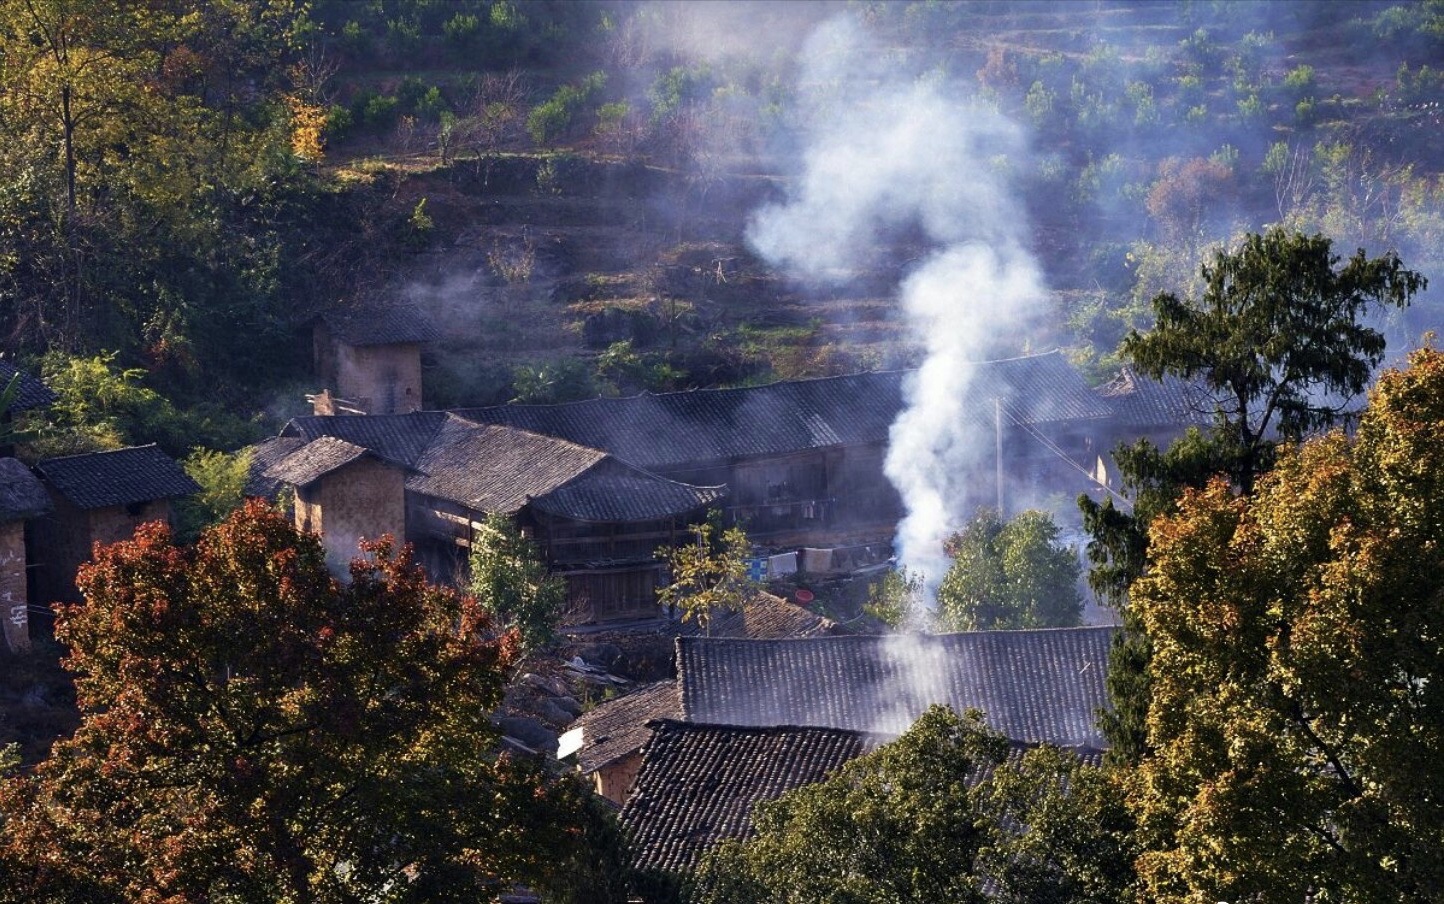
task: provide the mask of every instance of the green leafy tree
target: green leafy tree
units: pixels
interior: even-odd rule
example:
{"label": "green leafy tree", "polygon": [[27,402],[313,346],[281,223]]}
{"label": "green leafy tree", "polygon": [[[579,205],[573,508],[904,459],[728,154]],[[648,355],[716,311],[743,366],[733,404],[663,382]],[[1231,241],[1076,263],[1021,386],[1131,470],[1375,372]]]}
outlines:
{"label": "green leafy tree", "polygon": [[1226,475],[1237,491],[1247,493],[1272,464],[1278,442],[1296,440],[1339,421],[1384,356],[1385,336],[1365,323],[1369,314],[1380,308],[1405,306],[1428,283],[1391,253],[1372,259],[1361,249],[1345,263],[1332,252],[1330,239],[1274,229],[1262,235],[1248,235],[1236,249],[1219,251],[1201,271],[1204,288],[1198,299],[1163,293],[1152,299],[1157,323],[1150,333],[1131,332],[1122,349],[1144,375],[1157,379],[1170,375],[1194,382],[1213,396],[1214,424],[1208,432],[1193,431],[1164,451],[1143,440],[1116,453],[1132,512],[1080,497],[1092,569],[1089,578],[1093,590],[1123,609],[1125,628],[1110,666],[1109,685],[1113,708],[1101,720],[1115,757],[1132,760],[1143,753],[1149,677],[1142,667],[1152,654],[1149,640],[1127,605],[1128,589],[1146,569],[1149,558],[1147,525],[1168,510],[1185,487],[1201,487],[1214,474]]}
{"label": "green leafy tree", "polygon": [[195,447],[182,463],[185,471],[201,488],[199,492],[175,501],[178,537],[187,542],[193,542],[204,528],[221,521],[242,505],[245,500],[245,488],[249,478],[252,457],[248,449],[230,453]]}
{"label": "green leafy tree", "polygon": [[1007,763],[1008,741],[988,729],[976,710],[961,716],[944,707],[933,707],[897,740],[849,763],[823,783],[800,788],[754,810],[755,838],[725,843],[707,855],[699,869],[694,900],[707,904],[880,904],[884,902],[1007,902],[1011,904],[1123,904],[1132,885],[1130,821],[1120,788],[1107,774],[1058,749],[1042,748]]}
{"label": "green leafy tree", "polygon": [[1415,353],[1408,369],[1383,376],[1353,439],[1338,431],[1285,451],[1251,497],[1238,496],[1223,478],[1185,494],[1175,514],[1153,522],[1151,571],[1134,586],[1132,604],[1153,645],[1146,740],[1154,752],[1141,760],[1131,794],[1147,852],[1139,862],[1149,900],[1437,902],[1444,885],[1444,701],[1444,662],[1437,639],[1444,634],[1444,608],[1438,588],[1444,562],[1444,355],[1432,348]]}
{"label": "green leafy tree", "polygon": [[522,534],[511,518],[501,514],[490,514],[476,535],[470,557],[470,585],[473,594],[498,622],[517,631],[525,649],[530,650],[544,645],[552,640],[566,601],[567,591],[564,579],[549,574],[534,543]]}
{"label": "green leafy tree", "polygon": [[735,526],[722,531],[718,517],[709,517],[708,521],[693,527],[695,540],[675,547],[663,547],[657,550],[657,556],[665,561],[671,576],[671,583],[657,590],[659,602],[671,609],[680,609],[684,619],[696,621],[709,631],[712,616],[719,612],[739,610],[755,589],[755,583],[748,578],[749,541],[743,529]]}
{"label": "green leafy tree", "polygon": [[1029,509],[1006,522],[994,509],[981,509],[964,530],[952,536],[945,545],[953,561],[938,590],[939,623],[948,630],[968,631],[1076,626],[1081,623],[1083,601],[1078,586],[1081,570],[1074,551],[1058,542],[1059,531],[1048,513]]}
{"label": "green leafy tree", "polygon": [[159,522],[142,526],[134,540],[103,547],[79,577],[87,602],[60,611],[56,634],[68,646],[83,722],[35,771],[0,783],[0,902],[241,901],[375,902],[487,899],[508,882],[523,881],[540,889],[569,887],[599,863],[588,844],[608,833],[574,781],[550,781],[531,763],[496,753],[498,737],[488,718],[501,697],[503,669],[515,658],[515,635],[496,635],[477,601],[427,584],[420,569],[386,539],[369,546],[344,583],[330,577],[320,543],[260,501],[253,501],[190,548],[177,547]]}
{"label": "green leafy tree", "polygon": [[864,607],[864,611],[892,629],[925,630],[930,626],[929,613],[923,601],[924,580],[922,575],[904,567],[896,570],[890,570],[878,581],[868,588],[868,601]]}

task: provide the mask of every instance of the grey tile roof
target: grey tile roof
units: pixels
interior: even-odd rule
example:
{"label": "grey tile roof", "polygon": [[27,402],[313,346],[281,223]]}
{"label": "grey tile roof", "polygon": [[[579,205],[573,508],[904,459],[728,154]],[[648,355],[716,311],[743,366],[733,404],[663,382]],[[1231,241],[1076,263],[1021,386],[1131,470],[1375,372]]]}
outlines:
{"label": "grey tile roof", "polygon": [[416,463],[417,473],[407,481],[409,490],[455,502],[477,511],[513,514],[534,498],[545,495],[581,475],[607,456],[604,452],[543,435],[489,425],[480,425],[449,415]]}
{"label": "grey tile roof", "polygon": [[931,704],[942,703],[961,711],[971,706],[984,711],[991,726],[1016,741],[1102,747],[1105,743],[1095,724],[1097,711],[1107,705],[1105,678],[1113,627],[925,635],[847,636],[784,640],[749,640],[679,636],[677,663],[684,717],[689,721],[742,725],[801,724],[899,734]]}
{"label": "grey tile roof", "polygon": [[96,509],[188,495],[201,489],[176,462],[153,444],[111,451],[83,454],[43,460],[35,466],[43,480],[73,504],[82,509]]}
{"label": "grey tile roof", "polygon": [[358,346],[430,342],[441,338],[441,333],[432,321],[416,307],[406,304],[375,305],[329,312],[321,317],[334,337],[347,345]]}
{"label": "grey tile roof", "polygon": [[[833,621],[767,592],[760,591],[749,596],[740,610],[722,612],[714,616],[710,629],[710,636],[724,638],[778,639],[810,637],[841,633],[838,625]],[[685,622],[682,627],[684,634],[701,634],[703,630],[693,622]]]}
{"label": "grey tile roof", "polygon": [[[835,446],[886,442],[890,427],[903,405],[909,373],[889,372],[775,383],[766,386],[641,395],[622,399],[600,399],[555,405],[511,405],[455,411],[470,420],[514,426],[605,450],[642,468],[655,469],[765,455],[777,455]],[[981,424],[991,429],[994,415],[993,399],[1001,398],[1016,418],[1031,425],[1111,416],[1111,408],[1087,387],[1075,369],[1057,351],[1044,354],[979,364],[969,388],[967,407]]]}
{"label": "grey tile roof", "polygon": [[0,359],[0,390],[9,385],[10,380],[19,375],[16,395],[10,407],[12,411],[23,411],[46,407],[56,402],[56,395],[51,389],[38,379],[21,371],[8,361]]}
{"label": "grey tile roof", "polygon": [[1113,380],[1099,388],[1097,393],[1112,406],[1118,425],[1139,428],[1155,427],[1206,426],[1210,424],[1214,405],[1205,388],[1168,374],[1156,381],[1137,373],[1132,367],[1124,366]]}
{"label": "grey tile roof", "polygon": [[265,472],[265,476],[294,486],[303,487],[309,485],[332,471],[365,457],[380,458],[368,449],[335,437],[324,436],[305,444],[279,460]]}
{"label": "grey tile roof", "polygon": [[245,447],[240,451],[250,455],[247,481],[243,491],[246,496],[253,496],[275,500],[284,483],[275,478],[267,476],[267,470],[281,460],[306,444],[308,441],[298,436],[274,436]]}
{"label": "grey tile roof", "polygon": [[51,499],[39,479],[22,463],[15,458],[0,458],[0,523],[37,517],[52,510]]}
{"label": "grey tile roof", "polygon": [[648,685],[629,694],[600,704],[574,721],[568,730],[583,729],[583,745],[577,754],[578,765],[584,774],[589,774],[641,749],[652,735],[648,722],[660,719],[680,719],[681,711],[676,680],[667,680]]}
{"label": "grey tile roof", "polygon": [[752,810],[758,802],[773,800],[790,790],[820,781],[885,739],[852,731],[807,727],[747,727],[702,725],[666,720],[653,723],[655,732],[644,749],[644,763],[630,798],[622,809],[621,820],[630,835],[635,866],[644,870],[686,871],[695,867],[705,851],[724,840],[752,836]]}
{"label": "grey tile roof", "polygon": [[[635,867],[681,874],[696,867],[707,850],[723,841],[753,837],[752,812],[758,803],[775,799],[792,790],[824,780],[851,761],[892,738],[845,730],[791,726],[745,727],[666,721],[653,722],[653,736],[644,749],[644,762],[631,795],[620,816],[631,838]],[[1086,763],[1096,766],[1103,762],[1100,749],[1067,748]],[[973,770],[965,779],[970,788],[997,771],[992,763]],[[1033,745],[1013,742],[1006,757],[1016,763]]]}
{"label": "grey tile roof", "polygon": [[304,416],[292,419],[281,431],[282,437],[298,437],[308,442],[323,436],[333,436],[370,450],[390,461],[413,468],[448,417],[445,412],[431,411],[389,415]]}
{"label": "grey tile roof", "polygon": [[599,522],[622,522],[658,520],[695,511],[720,500],[727,493],[723,486],[696,486],[669,480],[633,467],[608,455],[585,472],[551,492],[533,499],[534,507],[548,513],[582,521]]}
{"label": "grey tile roof", "polygon": [[658,519],[688,513],[712,503],[724,494],[723,487],[699,487],[672,481],[628,465],[599,450],[555,437],[499,425],[476,423],[446,412],[417,412],[406,414],[371,416],[315,416],[292,419],[281,436],[312,442],[326,436],[369,450],[384,459],[413,469],[405,484],[410,491],[446,500],[480,512],[513,513],[529,503],[548,513],[583,521],[622,522]]}

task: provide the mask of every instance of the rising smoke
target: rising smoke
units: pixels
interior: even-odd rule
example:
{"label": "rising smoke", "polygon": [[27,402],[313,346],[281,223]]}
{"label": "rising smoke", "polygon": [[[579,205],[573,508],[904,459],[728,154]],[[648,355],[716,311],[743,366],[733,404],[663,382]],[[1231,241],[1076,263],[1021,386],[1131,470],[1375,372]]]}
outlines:
{"label": "rising smoke", "polygon": [[1046,311],[1047,297],[1039,268],[1027,248],[1028,226],[1022,209],[1010,192],[1006,174],[1027,150],[1022,130],[992,109],[969,100],[969,91],[935,75],[907,76],[869,41],[855,20],[843,16],[820,27],[804,48],[799,107],[813,113],[805,125],[795,188],[787,201],[760,210],[749,225],[748,238],[757,253],[802,280],[834,283],[848,279],[860,262],[903,230],[921,233],[929,250],[912,264],[898,288],[899,305],[925,358],[906,386],[906,407],[893,425],[885,471],[902,495],[906,510],[895,541],[901,563],[922,574],[930,601],[948,566],[942,542],[985,499],[969,498],[968,476],[991,460],[992,434],[980,434],[965,408],[975,363],[1011,346]]}

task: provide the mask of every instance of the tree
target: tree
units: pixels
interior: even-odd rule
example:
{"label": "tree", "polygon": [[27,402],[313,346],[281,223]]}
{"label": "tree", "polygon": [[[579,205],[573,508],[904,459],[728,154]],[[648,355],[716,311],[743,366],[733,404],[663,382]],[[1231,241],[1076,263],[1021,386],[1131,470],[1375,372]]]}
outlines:
{"label": "tree", "polygon": [[670,608],[680,608],[684,619],[697,621],[708,631],[714,612],[739,610],[755,588],[748,576],[749,541],[742,528],[735,526],[721,531],[719,514],[714,512],[705,523],[694,526],[695,541],[672,547],[662,547],[657,552],[658,557],[665,560],[671,575],[671,583],[657,590],[659,602]]}
{"label": "tree", "polygon": [[1205,288],[1200,299],[1181,299],[1167,292],[1152,300],[1157,322],[1149,333],[1132,332],[1124,341],[1123,351],[1145,375],[1157,379],[1167,374],[1198,381],[1213,394],[1217,412],[1213,436],[1230,465],[1225,473],[1245,494],[1270,464],[1277,437],[1291,442],[1336,423],[1365,387],[1386,350],[1383,334],[1365,323],[1375,308],[1404,307],[1428,282],[1422,275],[1404,268],[1394,252],[1370,260],[1362,248],[1341,267],[1328,238],[1273,229],[1263,235],[1248,234],[1235,252],[1220,251],[1202,271]]}
{"label": "tree", "polygon": [[566,583],[559,577],[549,574],[534,544],[524,536],[508,516],[493,513],[485,519],[483,528],[478,532],[470,556],[471,590],[481,604],[500,623],[516,631],[525,649],[530,650],[544,645],[552,640],[567,597]]}
{"label": "tree", "polygon": [[924,579],[920,573],[902,567],[895,570],[889,570],[876,582],[868,587],[868,601],[864,607],[864,611],[891,629],[924,631],[931,625],[931,614],[923,601]]}
{"label": "tree", "polygon": [[78,579],[87,602],[61,609],[56,634],[69,648],[83,722],[34,772],[1,784],[0,902],[435,901],[488,897],[502,883],[523,880],[540,888],[565,886],[594,861],[587,842],[606,834],[575,782],[547,780],[532,763],[498,754],[489,715],[501,698],[502,670],[515,657],[515,636],[496,635],[477,601],[427,584],[420,569],[386,539],[368,546],[344,583],[330,578],[318,539],[298,531],[279,513],[254,500],[189,548],[176,547],[161,523],[143,525],[133,540],[102,548]]}
{"label": "tree", "polygon": [[1422,275],[1406,269],[1393,252],[1370,260],[1362,249],[1341,266],[1328,238],[1276,230],[1246,236],[1237,249],[1220,251],[1201,271],[1204,287],[1199,299],[1184,299],[1165,292],[1152,299],[1156,323],[1149,333],[1131,332],[1122,349],[1144,375],[1157,379],[1170,374],[1201,386],[1213,397],[1214,425],[1207,433],[1193,432],[1163,451],[1144,441],[1117,452],[1125,493],[1134,499],[1132,513],[1082,497],[1079,502],[1090,540],[1090,586],[1123,610],[1125,626],[1111,665],[1109,680],[1114,706],[1101,723],[1116,756],[1132,760],[1142,753],[1147,677],[1138,667],[1150,657],[1148,640],[1127,608],[1128,588],[1148,567],[1148,522],[1167,511],[1184,487],[1201,487],[1213,474],[1223,474],[1245,495],[1271,465],[1278,442],[1295,440],[1338,422],[1382,359],[1386,339],[1365,321],[1376,308],[1403,307],[1428,283]]}
{"label": "tree", "polygon": [[193,542],[204,528],[219,522],[244,503],[246,486],[249,480],[252,462],[252,452],[248,448],[231,453],[196,447],[182,463],[185,471],[201,488],[199,492],[175,501],[177,534],[182,541]]}
{"label": "tree", "polygon": [[849,763],[824,782],[800,788],[754,810],[755,838],[723,844],[706,856],[698,872],[696,900],[708,904],[810,904],[814,902],[970,902],[1122,904],[1132,881],[1127,837],[1131,825],[1119,787],[1101,771],[1056,748],[1041,748],[1007,763],[1008,741],[988,729],[976,710],[962,716],[936,705],[895,741]]}
{"label": "tree", "polygon": [[1153,645],[1146,740],[1154,752],[1142,759],[1130,796],[1148,849],[1139,866],[1152,901],[1219,900],[1437,902],[1444,884],[1444,700],[1444,599],[1438,590],[1444,571],[1444,353],[1428,348],[1413,354],[1409,369],[1382,376],[1353,440],[1340,431],[1282,451],[1274,471],[1260,480],[1253,496],[1238,496],[1222,478],[1185,493],[1177,512],[1152,526],[1152,569],[1134,586],[1132,604]]}
{"label": "tree", "polygon": [[937,592],[940,622],[946,629],[961,631],[991,630],[1074,626],[1080,624],[1083,604],[1077,583],[1081,572],[1074,551],[1058,543],[1059,532],[1050,515],[1038,510],[1026,510],[1007,522],[993,509],[981,509],[964,530],[951,537],[946,545],[953,561]]}

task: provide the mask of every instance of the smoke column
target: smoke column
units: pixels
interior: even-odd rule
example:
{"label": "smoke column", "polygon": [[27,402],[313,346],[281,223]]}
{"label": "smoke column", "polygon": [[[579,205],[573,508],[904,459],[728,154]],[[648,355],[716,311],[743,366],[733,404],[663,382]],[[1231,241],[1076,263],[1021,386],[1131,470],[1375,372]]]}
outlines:
{"label": "smoke column", "polygon": [[996,355],[999,347],[1015,348],[1045,309],[1046,296],[1040,272],[1026,246],[1027,228],[1023,210],[1010,194],[1006,172],[1027,150],[1022,130],[994,110],[970,101],[966,90],[935,76],[912,78],[898,72],[898,62],[871,45],[855,20],[841,17],[822,25],[805,46],[799,105],[807,117],[796,185],[788,201],[759,210],[749,225],[748,240],[761,255],[807,282],[835,282],[847,279],[849,266],[868,258],[889,235],[906,228],[922,232],[931,248],[898,286],[899,304],[925,359],[905,387],[905,409],[892,426],[885,469],[907,507],[895,541],[901,562],[922,575],[931,601],[949,563],[941,548],[944,538],[989,499],[969,498],[969,475],[992,464],[991,402],[986,411],[966,410],[975,362]]}

